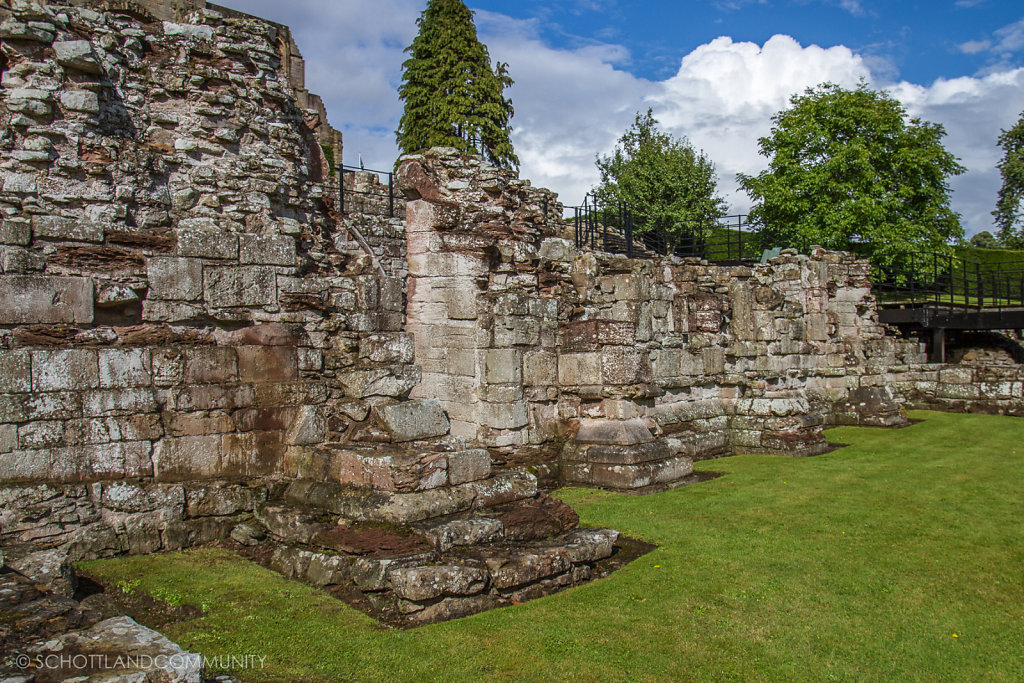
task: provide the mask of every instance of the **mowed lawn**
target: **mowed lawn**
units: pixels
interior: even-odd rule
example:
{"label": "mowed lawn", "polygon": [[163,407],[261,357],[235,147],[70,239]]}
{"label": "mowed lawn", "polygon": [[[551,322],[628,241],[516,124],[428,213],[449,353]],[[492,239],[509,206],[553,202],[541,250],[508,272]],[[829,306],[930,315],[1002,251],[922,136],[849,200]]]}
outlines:
{"label": "mowed lawn", "polygon": [[912,413],[924,422],[899,430],[840,428],[828,432],[830,441],[851,445],[815,458],[740,456],[699,463],[697,468],[724,473],[722,478],[669,492],[640,497],[571,487],[557,493],[578,510],[585,525],[611,526],[661,547],[606,579],[550,597],[456,621],[406,631],[382,630],[367,616],[323,594],[220,551],[211,550],[89,563],[89,572],[137,583],[138,589],[206,607],[205,617],[167,628],[167,634],[188,649],[210,655],[265,655],[264,669],[234,670],[245,681],[428,680],[877,680],[1022,681],[1024,671],[1024,420],[995,416],[930,413]]}

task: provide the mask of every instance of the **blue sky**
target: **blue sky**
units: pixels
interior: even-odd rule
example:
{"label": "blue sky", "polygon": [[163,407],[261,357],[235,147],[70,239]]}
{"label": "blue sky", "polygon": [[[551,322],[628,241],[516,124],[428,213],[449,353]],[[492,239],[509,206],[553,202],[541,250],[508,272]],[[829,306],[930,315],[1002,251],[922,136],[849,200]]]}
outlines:
{"label": "blue sky", "polygon": [[[631,57],[621,66],[635,75],[650,79],[668,78],[676,72],[682,55],[720,35],[761,44],[776,34],[787,34],[802,44],[843,45],[871,60],[872,67],[893,76],[919,83],[979,73],[999,62],[981,43],[997,43],[996,32],[1024,18],[1024,2],[1009,0],[884,1],[864,0],[724,0],[700,2],[633,0],[580,0],[561,2],[538,0],[503,2],[476,0],[471,7],[537,23],[541,38],[553,45],[580,46],[597,43],[614,43],[626,47]],[[1017,27],[1019,42],[1024,27]]]}
{"label": "blue sky", "polygon": [[[960,212],[969,235],[989,228],[998,185],[996,137],[1024,112],[1024,0],[675,0],[467,0],[475,13],[479,33],[495,59],[507,62],[515,83],[510,94],[516,109],[513,140],[521,160],[521,176],[559,192],[564,202],[575,205],[597,180],[594,155],[608,153],[638,111],[651,107],[665,130],[688,139],[716,162],[721,191],[734,212],[746,212],[751,202],[736,186],[736,172],[756,173],[767,165],[757,153],[757,138],[770,132],[771,116],[786,105],[790,96],[826,80],[852,87],[861,79],[898,97],[911,114],[946,126],[946,145],[970,170],[952,181],[954,209]],[[220,0],[222,4],[291,25],[307,63],[307,86],[325,98],[331,122],[344,133],[346,164],[362,158],[368,167],[389,168],[397,155],[393,137],[402,108],[395,91],[400,79],[403,50],[412,40],[424,0]]]}

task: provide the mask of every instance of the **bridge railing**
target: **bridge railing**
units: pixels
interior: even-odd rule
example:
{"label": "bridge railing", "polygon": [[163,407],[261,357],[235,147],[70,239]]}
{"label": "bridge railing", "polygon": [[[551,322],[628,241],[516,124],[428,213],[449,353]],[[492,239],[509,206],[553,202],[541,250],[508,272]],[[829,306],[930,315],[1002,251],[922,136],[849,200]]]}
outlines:
{"label": "bridge railing", "polygon": [[954,256],[931,253],[909,254],[884,266],[875,266],[872,278],[876,294],[883,305],[926,306],[966,309],[995,309],[1024,307],[1024,262],[984,263]]}

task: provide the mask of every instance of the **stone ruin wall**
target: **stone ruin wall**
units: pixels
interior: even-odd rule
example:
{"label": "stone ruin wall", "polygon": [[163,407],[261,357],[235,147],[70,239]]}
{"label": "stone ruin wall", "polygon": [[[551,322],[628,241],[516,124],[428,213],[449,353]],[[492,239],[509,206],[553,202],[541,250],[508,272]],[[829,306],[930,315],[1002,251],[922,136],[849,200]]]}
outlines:
{"label": "stone ruin wall", "polygon": [[822,427],[827,423],[896,424],[904,419],[887,388],[889,367],[924,360],[919,345],[892,339],[876,321],[866,262],[821,250],[810,257],[786,254],[759,266],[716,266],[693,259],[631,260],[622,256],[578,251],[571,241],[554,236],[559,226],[541,214],[539,193],[508,174],[436,150],[402,160],[400,182],[411,199],[407,208],[410,275],[407,319],[425,381],[413,394],[438,396],[452,420],[452,431],[508,452],[509,459],[529,462],[551,478],[627,487],[674,480],[689,473],[694,459],[741,451],[810,454],[823,449]]}
{"label": "stone ruin wall", "polygon": [[280,28],[244,15],[223,13],[196,1],[159,21],[148,12],[166,10],[167,3],[78,2],[48,5],[17,3],[0,16],[4,58],[0,104],[0,152],[4,169],[0,205],[0,543],[67,544],[73,558],[180,547],[221,537],[267,493],[262,483],[296,472],[318,443],[375,437],[370,418],[372,404],[395,401],[419,381],[410,337],[403,332],[402,281],[379,275],[373,259],[346,237],[318,138],[327,123],[294,86],[296,61],[285,71]]}
{"label": "stone ruin wall", "polygon": [[[297,49],[279,26],[202,3],[73,2],[2,10],[3,63],[0,213],[0,544],[62,545],[74,559],[182,547],[224,537],[283,481],[313,472],[344,482],[345,472],[325,474],[324,444],[370,446],[393,438],[379,419],[383,408],[409,398],[440,399],[457,443],[486,445],[498,470],[527,466],[550,484],[571,481],[628,488],[678,479],[691,471],[692,460],[740,451],[807,454],[821,451],[825,424],[893,424],[902,421],[898,405],[1021,413],[1024,378],[1018,367],[926,365],[920,345],[893,337],[876,322],[866,263],[835,253],[786,254],[759,266],[719,266],[675,259],[644,261],[578,250],[560,235],[562,207],[553,194],[474,159],[439,150],[403,159],[395,218],[380,201],[366,201],[342,218],[322,146],[339,142],[315,97],[305,92]],[[353,187],[381,188],[377,178],[352,174]],[[364,253],[347,226],[355,227],[375,253]]]}

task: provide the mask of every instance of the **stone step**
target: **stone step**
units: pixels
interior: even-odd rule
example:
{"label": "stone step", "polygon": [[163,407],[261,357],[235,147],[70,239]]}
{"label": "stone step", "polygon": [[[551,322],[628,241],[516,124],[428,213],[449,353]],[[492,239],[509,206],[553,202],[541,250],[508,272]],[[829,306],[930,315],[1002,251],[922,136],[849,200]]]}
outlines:
{"label": "stone step", "polygon": [[[269,565],[286,576],[331,590],[359,590],[375,608],[375,615],[392,622],[412,625],[450,619],[541,596],[592,579],[594,564],[613,555],[619,533],[610,529],[576,529],[553,539],[508,545],[490,541],[499,540],[495,534],[477,536],[485,544],[454,544],[446,552],[428,551],[393,557],[356,557],[289,545],[279,546],[270,556]],[[483,522],[483,518],[463,522]]]}
{"label": "stone step", "polygon": [[368,446],[329,444],[314,449],[320,465],[317,478],[333,480],[343,485],[364,489],[404,493],[442,488],[486,479],[491,474],[491,457],[486,449],[451,449],[448,444],[438,444],[433,448],[376,445]]}
{"label": "stone step", "polygon": [[578,527],[579,517],[569,505],[544,494],[495,508],[480,510],[412,525],[414,529],[433,542],[436,550],[445,552],[456,546],[465,546],[504,541],[510,543],[535,541],[562,535]]}
{"label": "stone step", "polygon": [[658,461],[635,464],[616,464],[593,462],[579,462],[567,461],[563,463],[563,474],[565,481],[615,489],[634,489],[652,485],[673,482],[693,473],[693,459],[685,456],[677,456]]}
{"label": "stone step", "polygon": [[516,470],[496,474],[482,480],[409,493],[369,490],[343,486],[337,482],[304,479],[290,482],[283,491],[280,504],[300,509],[331,513],[344,520],[355,522],[380,522],[406,524],[469,510],[501,505],[535,496],[537,492],[537,479],[529,472]]}

